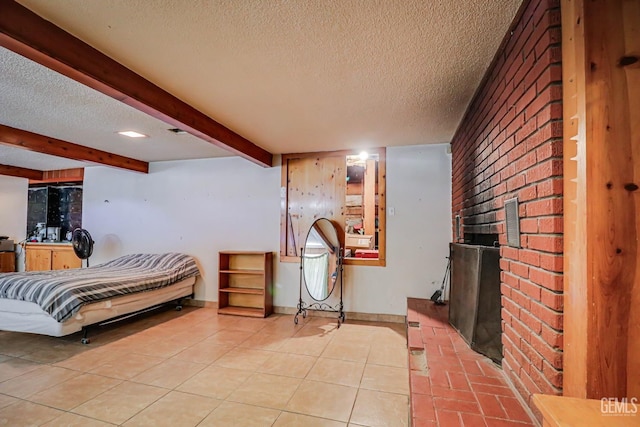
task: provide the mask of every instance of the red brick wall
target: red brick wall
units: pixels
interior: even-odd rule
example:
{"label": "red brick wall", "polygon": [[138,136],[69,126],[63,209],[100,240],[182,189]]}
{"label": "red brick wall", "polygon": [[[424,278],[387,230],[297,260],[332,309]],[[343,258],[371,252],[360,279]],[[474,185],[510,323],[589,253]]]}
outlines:
{"label": "red brick wall", "polygon": [[[498,234],[501,247],[501,277],[504,371],[531,407],[531,393],[560,394],[562,389],[563,301],[562,253],[563,247],[562,190],[562,112],[560,7],[558,0],[525,0],[523,5],[466,113],[451,143],[453,160],[453,218],[460,214],[463,233]],[[517,196],[519,200],[521,248],[508,247],[506,242],[504,200]]]}

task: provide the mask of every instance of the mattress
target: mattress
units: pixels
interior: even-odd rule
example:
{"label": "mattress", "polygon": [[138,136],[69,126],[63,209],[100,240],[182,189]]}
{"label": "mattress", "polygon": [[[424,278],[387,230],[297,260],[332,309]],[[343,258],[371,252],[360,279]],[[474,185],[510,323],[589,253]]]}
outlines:
{"label": "mattress", "polygon": [[0,298],[32,302],[37,304],[46,312],[59,322],[72,318],[84,305],[120,296],[157,289],[199,274],[199,270],[193,256],[177,253],[166,253],[162,254],[138,254],[126,255],[90,268],[48,271],[38,271],[0,274]]}
{"label": "mattress", "polygon": [[135,312],[159,304],[192,295],[196,277],[191,277],[158,289],[116,297],[84,305],[74,316],[62,322],[58,322],[46,312],[36,303],[25,301],[0,298],[0,330],[34,333],[59,337],[79,331],[85,326],[101,322],[119,316]]}

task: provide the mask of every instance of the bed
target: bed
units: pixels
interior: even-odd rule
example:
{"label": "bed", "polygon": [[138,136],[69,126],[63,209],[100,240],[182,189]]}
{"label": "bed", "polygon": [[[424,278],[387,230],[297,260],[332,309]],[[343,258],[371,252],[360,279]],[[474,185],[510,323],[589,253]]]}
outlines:
{"label": "bed", "polygon": [[86,336],[86,327],[118,317],[141,311],[160,304],[181,299],[193,295],[193,287],[200,272],[193,257],[178,253],[140,254],[126,255],[108,262],[88,268],[64,270],[12,273],[0,273],[0,330],[35,333],[59,337],[85,329],[84,343],[88,343]]}

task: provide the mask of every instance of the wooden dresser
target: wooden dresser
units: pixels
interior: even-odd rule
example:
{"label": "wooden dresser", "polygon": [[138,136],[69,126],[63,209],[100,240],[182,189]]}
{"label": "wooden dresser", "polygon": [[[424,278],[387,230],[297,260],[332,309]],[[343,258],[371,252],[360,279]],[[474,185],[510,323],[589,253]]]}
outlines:
{"label": "wooden dresser", "polygon": [[15,252],[0,252],[0,273],[9,272],[15,272]]}
{"label": "wooden dresser", "polygon": [[57,243],[50,244],[46,243],[27,243],[25,254],[25,271],[35,271],[56,270],[77,268],[81,268],[81,260],[76,256],[71,244]]}

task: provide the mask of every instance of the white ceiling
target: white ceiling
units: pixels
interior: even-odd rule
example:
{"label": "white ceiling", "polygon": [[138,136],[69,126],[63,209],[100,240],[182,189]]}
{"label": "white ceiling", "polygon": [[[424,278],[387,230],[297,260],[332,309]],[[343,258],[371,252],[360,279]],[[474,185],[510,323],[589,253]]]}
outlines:
{"label": "white ceiling", "polygon": [[[522,0],[453,1],[449,0],[209,0],[191,1],[169,0],[20,0],[21,3],[234,131],[274,154],[295,152],[448,142],[520,5]],[[148,161],[219,156],[222,151],[189,135],[177,136],[167,133],[167,125],[56,74],[5,52],[0,52],[0,123]],[[125,126],[152,135],[150,139],[131,142],[113,133]]]}

